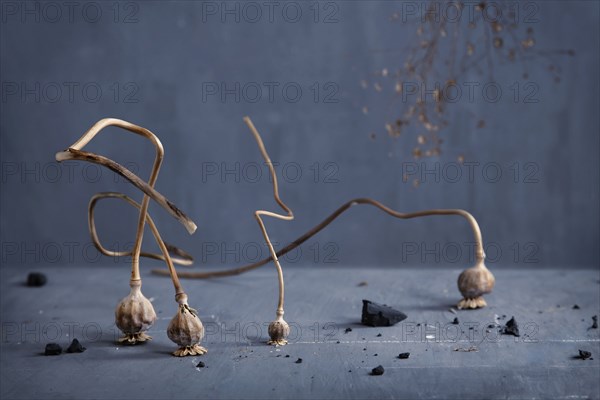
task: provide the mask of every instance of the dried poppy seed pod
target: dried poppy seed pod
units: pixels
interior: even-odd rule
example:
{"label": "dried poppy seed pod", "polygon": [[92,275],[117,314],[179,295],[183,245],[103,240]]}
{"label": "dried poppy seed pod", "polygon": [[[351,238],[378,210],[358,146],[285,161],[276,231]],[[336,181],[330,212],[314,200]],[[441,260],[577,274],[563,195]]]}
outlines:
{"label": "dried poppy seed pod", "polygon": [[458,287],[464,298],[458,303],[457,307],[460,309],[473,309],[485,307],[487,304],[485,300],[482,296],[492,291],[495,283],[495,279],[492,273],[485,267],[483,260],[482,260],[473,267],[467,269],[461,273],[458,279]]}
{"label": "dried poppy seed pod", "polygon": [[157,318],[155,311],[150,301],[141,293],[141,281],[133,279],[130,283],[131,290],[129,295],[124,298],[117,306],[115,313],[115,322],[117,327],[126,335],[118,340],[121,343],[134,344],[147,341],[152,339],[145,332],[153,325]]}
{"label": "dried poppy seed pod", "polygon": [[176,299],[179,304],[179,308],[177,313],[170,323],[167,329],[167,334],[170,340],[177,344],[180,347],[172,354],[181,357],[189,355],[200,355],[204,354],[208,351],[199,344],[204,336],[204,328],[195,310],[189,307],[187,303],[187,296],[185,293],[176,295]]}
{"label": "dried poppy seed pod", "polygon": [[284,345],[288,343],[286,339],[290,332],[289,324],[283,319],[283,311],[278,311],[277,314],[276,320],[270,323],[268,327],[268,332],[271,339],[268,342],[268,344],[279,346]]}

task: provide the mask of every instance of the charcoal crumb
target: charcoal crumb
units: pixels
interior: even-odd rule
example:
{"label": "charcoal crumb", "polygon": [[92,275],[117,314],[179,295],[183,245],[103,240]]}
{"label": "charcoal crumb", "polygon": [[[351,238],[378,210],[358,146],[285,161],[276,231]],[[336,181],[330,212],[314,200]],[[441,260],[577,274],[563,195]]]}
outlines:
{"label": "charcoal crumb", "polygon": [[383,334],[379,333],[375,336],[380,337],[382,337],[382,335]]}
{"label": "charcoal crumb", "polygon": [[302,358],[298,358],[295,362],[297,364],[299,364],[303,362],[303,359]]}
{"label": "charcoal crumb", "polygon": [[279,354],[275,357],[281,357],[281,354]]}
{"label": "charcoal crumb", "polygon": [[513,317],[508,321],[507,321],[504,327],[501,331],[502,334],[508,335],[512,335],[518,337],[520,336],[518,325],[513,315]]}
{"label": "charcoal crumb", "polygon": [[487,326],[490,330],[491,329],[495,328],[495,325],[494,324],[490,324]]}
{"label": "charcoal crumb", "polygon": [[385,371],[383,367],[383,366],[380,365],[372,369],[371,374],[371,375],[378,376],[383,375]]}
{"label": "charcoal crumb", "polygon": [[399,359],[408,359],[410,355],[409,351],[404,353],[400,353],[398,356]]}
{"label": "charcoal crumb", "polygon": [[87,349],[86,348],[82,346],[78,339],[74,338],[69,346],[66,351],[68,353],[81,353],[85,351]]}
{"label": "charcoal crumb", "polygon": [[347,371],[350,373],[353,371],[351,370]]}
{"label": "charcoal crumb", "polygon": [[205,367],[205,363],[201,361],[196,365],[196,368],[203,368]]}
{"label": "charcoal crumb", "polygon": [[290,357],[289,353],[288,355],[285,355],[285,358],[290,358]]}
{"label": "charcoal crumb", "polygon": [[576,310],[580,309],[579,305],[575,304],[576,305],[573,305],[572,309],[576,309]]}
{"label": "charcoal crumb", "polygon": [[459,324],[459,321],[457,317],[456,316],[452,322],[452,324],[457,325]]}
{"label": "charcoal crumb", "polygon": [[59,344],[55,343],[48,343],[45,348],[45,350],[44,354],[47,356],[51,356],[60,355],[62,352],[62,348]]}
{"label": "charcoal crumb", "polygon": [[583,360],[585,360],[591,357],[591,352],[582,350],[579,350],[579,358]]}
{"label": "charcoal crumb", "polygon": [[363,351],[366,351],[367,349],[368,348],[363,348]]}
{"label": "charcoal crumb", "polygon": [[27,280],[27,286],[32,287],[39,287],[44,286],[47,282],[47,278],[44,274],[35,272],[33,272],[28,275]]}
{"label": "charcoal crumb", "polygon": [[367,286],[368,284],[368,282],[366,281],[363,281],[359,282],[357,286],[362,287]]}
{"label": "charcoal crumb", "polygon": [[347,333],[352,332],[352,328],[348,328],[350,327],[346,328],[344,333]]}
{"label": "charcoal crumb", "polygon": [[340,341],[338,340],[335,342],[338,344],[340,344]]}
{"label": "charcoal crumb", "polygon": [[593,323],[591,327],[588,329],[597,329],[598,327],[598,317],[599,316],[595,315],[593,316],[592,317]]}
{"label": "charcoal crumb", "polygon": [[375,353],[374,356],[378,356],[378,353]]}

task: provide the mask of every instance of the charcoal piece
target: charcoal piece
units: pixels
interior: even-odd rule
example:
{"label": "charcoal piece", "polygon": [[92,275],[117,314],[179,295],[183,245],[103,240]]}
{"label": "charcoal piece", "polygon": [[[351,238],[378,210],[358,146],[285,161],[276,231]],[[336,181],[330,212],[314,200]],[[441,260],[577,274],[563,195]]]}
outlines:
{"label": "charcoal piece", "polygon": [[289,353],[288,355],[285,355],[285,358],[290,358],[290,357]]}
{"label": "charcoal piece", "polygon": [[506,322],[505,326],[502,328],[501,333],[507,335],[513,335],[517,337],[519,337],[520,336],[518,324],[517,323],[513,316],[510,320]]}
{"label": "charcoal piece", "polygon": [[55,343],[48,343],[45,348],[45,353],[43,353],[47,356],[51,356],[60,355],[62,352],[62,348],[59,344]]}
{"label": "charcoal piece", "polygon": [[45,285],[47,281],[47,277],[43,274],[41,273],[33,272],[28,275],[27,280],[27,286],[32,287],[40,287]]}
{"label": "charcoal piece", "polygon": [[382,337],[382,335],[383,334],[379,333],[375,336],[380,337]]}
{"label": "charcoal piece", "polygon": [[86,348],[82,346],[78,339],[74,338],[70,345],[69,346],[66,351],[68,353],[81,353],[85,351],[87,349]]}
{"label": "charcoal piece", "polygon": [[361,323],[365,325],[374,327],[379,326],[391,326],[407,318],[405,314],[388,306],[375,303],[368,300],[363,300],[362,316]]}
{"label": "charcoal piece", "polygon": [[297,364],[299,364],[303,362],[303,359],[302,358],[298,358],[295,362]]}
{"label": "charcoal piece", "polygon": [[409,351],[404,353],[400,353],[398,356],[399,359],[408,359],[410,355]]}
{"label": "charcoal piece", "polygon": [[203,368],[205,367],[205,363],[201,361],[196,365],[196,368]]}
{"label": "charcoal piece", "polygon": [[384,374],[385,370],[384,370],[383,366],[380,365],[372,369],[371,374],[372,375],[379,376]]}
{"label": "charcoal piece", "polygon": [[583,360],[585,360],[591,357],[591,352],[582,350],[579,350],[579,358]]}
{"label": "charcoal piece", "polygon": [[591,327],[587,329],[597,329],[598,327],[598,317],[599,316],[596,315],[592,316],[593,323]]}
{"label": "charcoal piece", "polygon": [[459,324],[459,321],[457,317],[456,316],[452,322],[452,324],[457,325]]}
{"label": "charcoal piece", "polygon": [[580,309],[579,305],[575,304],[576,305],[573,305],[572,309],[576,309],[576,310]]}
{"label": "charcoal piece", "polygon": [[344,333],[347,333],[352,332],[352,328],[348,328],[350,327],[346,328]]}

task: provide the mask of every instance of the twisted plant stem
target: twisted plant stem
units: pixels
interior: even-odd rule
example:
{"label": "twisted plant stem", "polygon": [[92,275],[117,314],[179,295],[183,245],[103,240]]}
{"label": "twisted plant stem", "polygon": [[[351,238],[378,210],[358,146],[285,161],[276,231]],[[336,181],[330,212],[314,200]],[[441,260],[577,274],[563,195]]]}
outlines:
{"label": "twisted plant stem", "polygon": [[[111,198],[120,199],[125,201],[129,204],[140,210],[141,205],[126,195],[118,192],[102,192],[94,195],[89,202],[88,211],[88,220],[90,235],[95,246],[101,254],[113,257],[124,257],[132,255],[132,251],[112,251],[103,247],[100,241],[96,230],[94,213],[96,204],[101,200]],[[170,256],[173,263],[181,265],[188,266],[193,264],[193,257],[182,249],[164,242],[163,242]],[[141,251],[140,256],[168,262],[164,255],[164,251],[160,254]],[[147,213],[146,221],[156,240],[160,236],[152,218]]]}
{"label": "twisted plant stem", "polygon": [[[163,255],[148,253],[140,253],[140,255],[165,261],[175,289],[176,297],[180,295],[186,295],[180,282],[168,247],[162,239],[158,230],[151,217],[147,213],[146,221]],[[88,221],[90,224],[90,232],[96,246],[103,254],[111,256],[129,256],[133,252],[115,252],[104,249],[101,245],[98,247],[99,243],[95,229],[93,214],[94,204],[102,199],[109,198],[117,198],[125,201],[138,209],[141,209],[141,205],[128,196],[124,194],[116,192],[102,192],[94,195],[90,201],[90,211],[88,217]],[[181,260],[188,265],[192,263],[185,258]],[[182,250],[174,248],[178,251]]]}
{"label": "twisted plant stem", "polygon": [[[412,213],[401,213],[390,208],[375,200],[368,198],[356,198],[345,203],[336,210],[321,222],[276,253],[276,257],[281,257],[299,246],[318,233],[331,223],[347,210],[356,205],[371,205],[396,218],[404,219],[408,219],[425,216],[438,215],[457,215],[467,219],[473,232],[475,243],[475,254],[477,265],[482,264],[485,257],[481,232],[478,224],[474,217],[466,211],[459,209],[441,209],[429,210]],[[195,272],[187,271],[178,273],[181,278],[200,279],[204,279],[231,276],[244,273],[262,266],[274,259],[272,255],[271,256],[257,262],[242,267],[224,270],[200,272]],[[167,271],[155,269],[151,272],[161,275],[168,275]]]}
{"label": "twisted plant stem", "polygon": [[[149,130],[123,120],[108,118],[99,121],[88,130],[82,137],[66,150],[56,154],[57,161],[72,159],[78,159],[93,162],[108,167],[123,176],[142,190],[144,194],[140,208],[136,238],[132,252],[132,268],[130,284],[141,281],[139,270],[139,260],[141,252],[141,247],[149,202],[150,197],[155,197],[159,203],[176,215],[191,233],[195,230],[195,224],[189,224],[180,211],[164,198],[156,195],[152,196],[147,191],[154,192],[154,187],[164,155],[164,150],[159,138]],[[149,181],[145,183],[130,171],[110,159],[80,150],[86,145],[99,133],[105,128],[110,126],[116,126],[142,136],[150,140],[156,149],[156,153]],[[165,257],[171,269],[172,263],[167,251]],[[176,280],[172,281],[176,286]],[[162,245],[166,249],[163,241]]]}
{"label": "twisted plant stem", "polygon": [[262,156],[269,169],[273,182],[273,193],[275,200],[278,204],[288,215],[283,215],[263,210],[259,210],[255,211],[255,217],[257,221],[268,246],[271,255],[271,259],[273,260],[277,270],[279,282],[279,296],[278,305],[276,313],[278,318],[282,318],[284,311],[284,285],[283,272],[276,253],[269,237],[261,216],[267,216],[288,221],[293,220],[294,216],[291,210],[283,202],[279,197],[277,177],[271,160],[269,156],[259,133],[248,116],[242,118],[252,133],[256,141]]}

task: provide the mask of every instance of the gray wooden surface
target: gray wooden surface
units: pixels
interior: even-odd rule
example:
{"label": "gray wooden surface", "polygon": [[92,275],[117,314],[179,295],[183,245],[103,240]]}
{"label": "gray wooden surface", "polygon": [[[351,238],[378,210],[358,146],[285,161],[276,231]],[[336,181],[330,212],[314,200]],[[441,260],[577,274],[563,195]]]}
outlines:
{"label": "gray wooden surface", "polygon": [[[287,268],[286,320],[292,325],[291,344],[277,349],[266,345],[266,324],[273,319],[276,302],[276,276],[272,266],[238,277],[208,281],[184,281],[192,306],[197,308],[208,332],[204,344],[210,352],[202,357],[175,358],[169,354],[175,348],[164,332],[176,309],[169,280],[144,272],[143,293],[152,300],[159,318],[150,333],[155,340],[142,346],[126,347],[114,344],[117,332],[113,322],[114,306],[128,291],[128,268],[122,264],[105,266],[53,267],[40,268],[50,280],[43,288],[27,288],[23,284],[29,269],[8,267],[1,270],[2,341],[1,346],[1,398],[79,398],[432,398],[457,399],[506,398],[600,398],[600,342],[598,329],[590,329],[593,315],[599,314],[600,282],[599,270],[494,269],[498,284],[485,309],[452,313],[449,308],[459,299],[455,281],[460,269],[398,269],[299,267]],[[405,312],[409,318],[394,327],[374,328],[359,325],[362,298],[387,303]],[[87,348],[87,352],[50,357],[41,355],[47,342],[56,341],[66,346],[75,335]],[[521,328],[521,337],[498,336],[495,329],[485,333],[489,324],[505,322],[514,315]],[[593,361],[576,359],[579,349],[593,352]],[[380,364],[386,369],[383,376],[370,376],[370,370]],[[400,352],[411,352],[409,360],[397,359]],[[195,368],[199,361],[205,362],[205,369]],[[368,286],[357,286],[360,281],[368,281]],[[459,326],[450,324],[458,316]]]}

